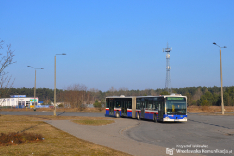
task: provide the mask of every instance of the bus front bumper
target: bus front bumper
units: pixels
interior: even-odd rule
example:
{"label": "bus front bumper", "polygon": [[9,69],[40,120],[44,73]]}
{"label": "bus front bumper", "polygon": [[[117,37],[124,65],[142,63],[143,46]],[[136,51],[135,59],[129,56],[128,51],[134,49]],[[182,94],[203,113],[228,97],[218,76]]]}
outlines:
{"label": "bus front bumper", "polygon": [[165,117],[164,119],[163,117],[163,122],[187,122],[187,117],[185,117],[182,119],[170,119],[169,117]]}

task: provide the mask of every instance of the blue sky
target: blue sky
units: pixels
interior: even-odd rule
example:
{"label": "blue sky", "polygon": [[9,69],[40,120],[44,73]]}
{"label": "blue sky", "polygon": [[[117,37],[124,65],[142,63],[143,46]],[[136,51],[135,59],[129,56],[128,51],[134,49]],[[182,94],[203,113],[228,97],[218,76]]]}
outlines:
{"label": "blue sky", "polygon": [[[164,88],[166,75],[166,53],[162,53],[162,49],[167,47],[167,41],[172,48],[170,64],[171,64],[171,84],[173,88],[200,86],[220,86],[220,79],[219,48],[211,43],[215,42],[222,46],[227,46],[227,48],[222,50],[223,86],[234,86],[234,72],[233,68],[234,48],[233,44],[234,38],[234,0],[205,0],[185,0],[175,1],[169,0],[165,1],[153,0],[69,0],[66,1],[52,0],[47,1],[43,0],[25,0],[21,1],[5,0],[1,0],[0,4],[0,38],[4,40],[7,44],[11,43],[13,51],[15,49],[15,59],[16,63],[6,69],[15,80],[13,87],[19,88],[23,87],[30,88],[34,87],[34,70],[26,66],[32,66],[38,68],[45,68],[42,70],[37,70],[37,88],[41,87],[50,88],[54,88],[54,58],[55,54],[67,53],[67,56],[57,56],[57,88],[64,89],[73,84],[82,84],[90,88],[96,88],[106,92],[112,86],[117,89],[124,87],[129,89]],[[5,49],[0,52],[5,52]]]}

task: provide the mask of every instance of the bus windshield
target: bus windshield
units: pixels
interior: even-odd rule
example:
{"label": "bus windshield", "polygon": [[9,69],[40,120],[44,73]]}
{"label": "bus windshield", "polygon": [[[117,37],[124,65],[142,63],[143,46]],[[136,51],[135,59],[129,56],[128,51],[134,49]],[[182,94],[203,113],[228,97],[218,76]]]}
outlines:
{"label": "bus windshield", "polygon": [[187,109],[186,102],[186,98],[182,97],[167,97],[166,102],[166,111],[168,115],[186,115],[186,107]]}

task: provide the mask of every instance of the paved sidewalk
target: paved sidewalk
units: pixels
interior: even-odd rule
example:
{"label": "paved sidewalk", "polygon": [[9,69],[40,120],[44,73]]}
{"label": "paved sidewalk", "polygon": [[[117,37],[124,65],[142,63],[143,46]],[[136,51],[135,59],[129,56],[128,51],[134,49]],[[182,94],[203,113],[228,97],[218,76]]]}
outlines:
{"label": "paved sidewalk", "polygon": [[[125,131],[130,128],[134,127],[141,123],[138,122],[140,121],[135,120],[131,120],[131,121],[123,119],[115,119],[115,123],[103,126],[94,126],[80,125],[68,120],[54,120],[44,121],[51,125],[68,133],[78,138],[101,145],[117,150],[134,155],[147,156],[156,155],[165,156],[169,154],[166,154],[166,148],[150,144],[135,141],[125,136]],[[174,155],[179,155],[175,153],[174,151]],[[185,156],[185,154],[182,155]]]}

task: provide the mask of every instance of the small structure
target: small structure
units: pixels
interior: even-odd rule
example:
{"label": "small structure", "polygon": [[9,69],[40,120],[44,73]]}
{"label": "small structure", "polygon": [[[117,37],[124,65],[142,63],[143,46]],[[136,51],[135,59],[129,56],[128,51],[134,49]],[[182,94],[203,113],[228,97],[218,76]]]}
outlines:
{"label": "small structure", "polygon": [[[26,97],[26,95],[10,95],[10,98],[1,98],[0,101],[0,106],[3,107],[11,107],[22,108],[27,107],[29,108],[30,106],[34,106],[34,97]],[[36,97],[35,100],[35,104],[37,107],[38,103],[38,97]]]}

